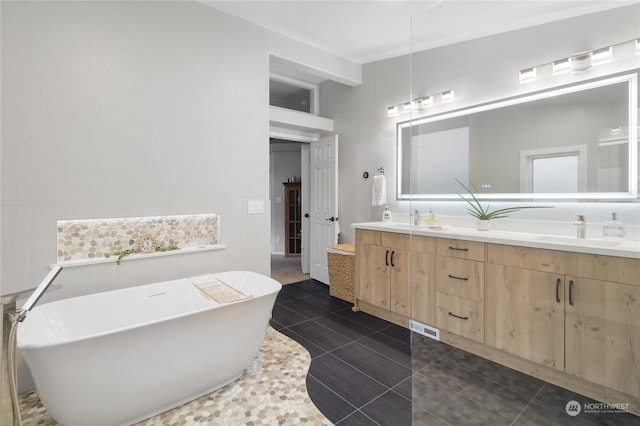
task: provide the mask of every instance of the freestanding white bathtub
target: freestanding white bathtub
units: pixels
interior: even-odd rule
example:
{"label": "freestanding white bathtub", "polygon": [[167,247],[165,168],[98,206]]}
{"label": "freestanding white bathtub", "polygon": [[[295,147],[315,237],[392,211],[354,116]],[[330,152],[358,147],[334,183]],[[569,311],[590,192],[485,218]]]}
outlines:
{"label": "freestanding white bathtub", "polygon": [[237,379],[249,365],[261,347],[274,303],[281,286],[276,280],[251,272],[236,271],[210,275],[251,298],[221,305],[205,295],[187,278],[85,296],[44,304],[32,310],[18,330],[18,348],[30,370],[43,404],[53,418],[64,425],[89,426],[129,425],[204,395]]}

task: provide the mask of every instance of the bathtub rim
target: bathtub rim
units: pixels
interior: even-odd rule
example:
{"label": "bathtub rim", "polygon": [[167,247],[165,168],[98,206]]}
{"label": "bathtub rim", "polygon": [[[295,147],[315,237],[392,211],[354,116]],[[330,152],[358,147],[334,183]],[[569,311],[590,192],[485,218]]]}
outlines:
{"label": "bathtub rim", "polygon": [[[180,313],[149,321],[145,321],[129,326],[113,328],[107,331],[103,331],[85,336],[74,337],[54,342],[20,344],[20,328],[24,323],[20,323],[18,328],[17,345],[18,350],[45,349],[68,344],[72,344],[141,328],[173,320],[195,315],[212,310],[241,303],[246,303],[273,295],[281,290],[282,284],[270,277],[255,272],[238,270],[217,273],[205,274],[200,275],[212,275],[217,276],[225,274],[240,273],[247,273],[259,276],[278,284],[270,291],[250,298],[222,304],[211,300],[212,305],[192,310],[185,313]],[[32,311],[38,311],[40,307],[65,301],[91,296],[150,286],[183,281],[190,284],[190,277],[145,284],[137,286],[111,290],[49,302],[36,307]],[[199,290],[198,293],[202,294]],[[39,317],[38,320],[42,321]]]}

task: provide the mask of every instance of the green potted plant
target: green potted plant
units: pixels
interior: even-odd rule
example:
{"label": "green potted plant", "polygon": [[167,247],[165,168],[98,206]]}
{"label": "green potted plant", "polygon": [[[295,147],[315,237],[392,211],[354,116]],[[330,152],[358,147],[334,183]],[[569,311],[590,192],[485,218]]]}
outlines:
{"label": "green potted plant", "polygon": [[[463,184],[460,180],[456,179],[457,182],[467,191],[470,196],[465,196],[459,193],[458,194],[463,200],[469,204],[467,211],[469,214],[477,219],[476,226],[478,230],[490,230],[490,220],[508,217],[509,214],[523,209],[542,208],[549,208],[546,206],[526,206],[505,208],[494,210],[490,210],[490,205],[484,206],[478,200],[473,191]],[[471,186],[476,193],[478,190],[472,183]]]}

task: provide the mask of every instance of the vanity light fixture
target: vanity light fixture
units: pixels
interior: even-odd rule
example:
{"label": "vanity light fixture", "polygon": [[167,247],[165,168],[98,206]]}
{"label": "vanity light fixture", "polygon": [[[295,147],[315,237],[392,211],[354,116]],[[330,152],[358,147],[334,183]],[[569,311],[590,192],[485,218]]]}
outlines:
{"label": "vanity light fixture", "polygon": [[417,98],[412,101],[412,105],[413,111],[419,111],[433,105],[433,96],[428,96],[430,97],[423,97]]}
{"label": "vanity light fixture", "polygon": [[427,109],[435,104],[435,99],[439,98],[441,103],[446,103],[454,101],[454,90],[447,90],[440,93],[416,98],[411,101],[396,105],[387,107],[387,116],[392,117],[397,116],[400,112],[404,113],[408,113],[412,111],[418,112]]}
{"label": "vanity light fixture", "polygon": [[553,75],[558,75],[570,72],[570,67],[569,60],[570,59],[566,58],[565,59],[557,60],[558,61],[553,61],[552,65],[553,69]]}
{"label": "vanity light fixture", "polygon": [[444,103],[452,102],[454,99],[454,91],[452,90],[448,90],[446,91],[441,93],[441,102]]}
{"label": "vanity light fixture", "polygon": [[537,78],[537,69],[549,66],[551,66],[554,76],[564,74],[570,72],[579,72],[587,70],[593,67],[608,63],[614,61],[614,55],[628,56],[630,51],[634,47],[630,46],[633,42],[636,55],[640,55],[640,39],[634,39],[601,48],[586,51],[573,54],[565,58],[555,60],[551,62],[520,70],[519,75],[520,84],[533,81]]}
{"label": "vanity light fixture", "polygon": [[429,96],[421,98],[421,108],[423,109],[432,106],[434,102],[433,95]]}
{"label": "vanity light fixture", "polygon": [[606,48],[594,50],[591,55],[591,65],[597,65],[607,63],[612,61],[612,46]]}
{"label": "vanity light fixture", "polygon": [[592,64],[592,52],[583,52],[573,56],[569,58],[570,70],[573,72],[579,71],[583,71],[591,68]]}
{"label": "vanity light fixture", "polygon": [[534,67],[526,69],[520,71],[519,79],[520,83],[524,83],[528,82],[533,81],[536,79],[537,73],[536,69],[537,68]]}

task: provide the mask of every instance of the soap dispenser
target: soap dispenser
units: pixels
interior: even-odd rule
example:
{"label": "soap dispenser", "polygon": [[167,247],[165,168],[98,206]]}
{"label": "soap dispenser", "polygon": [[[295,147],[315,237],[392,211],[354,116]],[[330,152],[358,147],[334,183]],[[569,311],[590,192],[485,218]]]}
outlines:
{"label": "soap dispenser", "polygon": [[391,213],[389,210],[388,206],[385,206],[385,209],[383,213],[382,220],[384,222],[391,222],[392,218]]}
{"label": "soap dispenser", "polygon": [[617,213],[612,211],[611,215],[611,219],[603,223],[603,239],[624,239],[626,235],[625,231],[625,227],[623,223],[617,219]]}
{"label": "soap dispenser", "polygon": [[438,220],[435,215],[431,208],[430,208],[427,216],[425,220],[426,225],[429,227],[433,227],[437,226]]}

